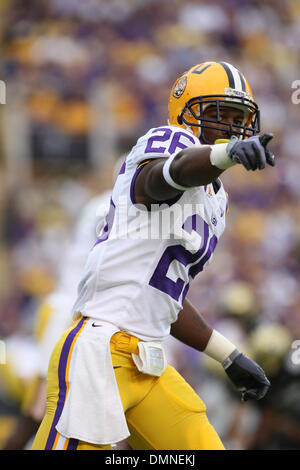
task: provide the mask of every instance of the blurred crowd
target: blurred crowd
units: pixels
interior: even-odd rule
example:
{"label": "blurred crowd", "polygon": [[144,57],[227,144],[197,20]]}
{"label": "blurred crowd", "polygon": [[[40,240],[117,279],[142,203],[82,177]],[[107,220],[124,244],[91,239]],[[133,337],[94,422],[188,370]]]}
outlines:
{"label": "blurred crowd", "polygon": [[[0,339],[18,341],[27,353],[28,363],[20,372],[23,382],[33,371],[35,358],[29,344],[35,313],[41,299],[55,288],[61,253],[67,248],[79,211],[91,197],[108,189],[112,184],[112,168],[119,157],[129,151],[137,138],[150,128],[167,123],[167,105],[170,89],[177,76],[195,64],[209,60],[222,60],[232,63],[242,71],[249,81],[261,110],[263,131],[275,133],[271,146],[276,156],[276,168],[250,174],[237,166],[223,175],[222,180],[229,194],[229,208],[227,229],[216,250],[212,264],[194,281],[189,297],[211,324],[231,337],[264,367],[274,386],[262,405],[241,404],[220,371],[200,355],[174,341],[169,344],[170,355],[182,373],[197,389],[208,406],[208,414],[226,443],[233,448],[300,448],[300,410],[298,397],[300,392],[300,367],[293,358],[292,342],[300,339],[300,177],[300,105],[292,101],[292,83],[299,78],[300,36],[300,5],[298,0],[215,0],[207,1],[109,0],[0,0],[0,79],[6,82],[6,105],[0,105],[0,275]],[[18,415],[18,392],[10,380],[11,397],[0,385],[0,413],[7,418],[3,426],[9,426],[11,417]]]}

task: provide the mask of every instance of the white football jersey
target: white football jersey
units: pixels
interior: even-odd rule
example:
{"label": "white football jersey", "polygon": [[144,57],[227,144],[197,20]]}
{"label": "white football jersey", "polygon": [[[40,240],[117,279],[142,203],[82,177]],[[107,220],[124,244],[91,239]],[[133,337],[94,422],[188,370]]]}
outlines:
{"label": "white football jersey", "polygon": [[100,237],[89,254],[78,290],[78,297],[73,308],[74,319],[81,315],[112,323],[121,329],[146,341],[161,341],[170,333],[170,326],[176,319],[182,307],[191,282],[198,273],[210,262],[219,238],[224,230],[227,205],[227,196],[222,184],[218,179],[219,189],[215,192],[213,184],[192,188],[164,203],[153,205],[149,211],[144,206],[136,204],[134,196],[134,185],[136,177],[146,162],[154,158],[169,157],[187,147],[201,144],[193,133],[175,126],[164,126],[150,129],[148,133],[139,139],[126,159],[114,186],[105,226]]}

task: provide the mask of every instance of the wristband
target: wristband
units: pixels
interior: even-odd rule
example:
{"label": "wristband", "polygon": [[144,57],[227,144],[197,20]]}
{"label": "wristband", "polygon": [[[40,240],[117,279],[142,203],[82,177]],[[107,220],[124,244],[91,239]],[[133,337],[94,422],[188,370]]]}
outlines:
{"label": "wristband", "polygon": [[203,352],[210,357],[223,364],[226,359],[237,349],[236,346],[216,330],[213,330],[209,340]]}
{"label": "wristband", "polygon": [[210,159],[211,164],[222,170],[224,170],[235,165],[236,163],[228,156],[227,151],[227,147],[228,143],[219,143],[211,146]]}
{"label": "wristband", "polygon": [[192,188],[190,187],[185,187],[178,184],[174,181],[170,174],[170,166],[176,156],[176,154],[174,154],[174,155],[168,158],[164,164],[163,169],[163,176],[166,182],[172,187],[179,190],[184,191]]}

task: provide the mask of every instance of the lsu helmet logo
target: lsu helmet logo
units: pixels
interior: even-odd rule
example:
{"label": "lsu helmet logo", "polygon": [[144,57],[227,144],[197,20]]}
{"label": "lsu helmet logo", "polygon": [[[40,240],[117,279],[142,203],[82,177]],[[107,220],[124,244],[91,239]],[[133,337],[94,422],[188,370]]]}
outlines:
{"label": "lsu helmet logo", "polygon": [[187,77],[188,76],[184,75],[180,77],[174,87],[173,92],[173,96],[176,98],[180,98],[180,96],[184,93],[187,83]]}

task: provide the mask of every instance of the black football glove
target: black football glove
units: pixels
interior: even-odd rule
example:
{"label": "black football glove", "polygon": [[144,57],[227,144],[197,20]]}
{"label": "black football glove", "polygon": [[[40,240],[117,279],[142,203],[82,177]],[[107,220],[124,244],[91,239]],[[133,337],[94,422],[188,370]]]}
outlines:
{"label": "black football glove", "polygon": [[270,383],[263,370],[258,364],[241,353],[237,349],[222,363],[226,373],[237,389],[242,392],[242,401],[247,401],[252,399],[259,400],[265,396],[270,386]]}
{"label": "black football glove", "polygon": [[239,141],[236,136],[232,136],[226,148],[228,156],[236,163],[241,163],[248,171],[251,170],[253,171],[258,169],[260,170],[264,169],[266,165],[275,166],[275,159],[273,154],[267,147],[268,144],[273,137],[273,134],[267,133],[260,136],[253,136],[247,139]]}

